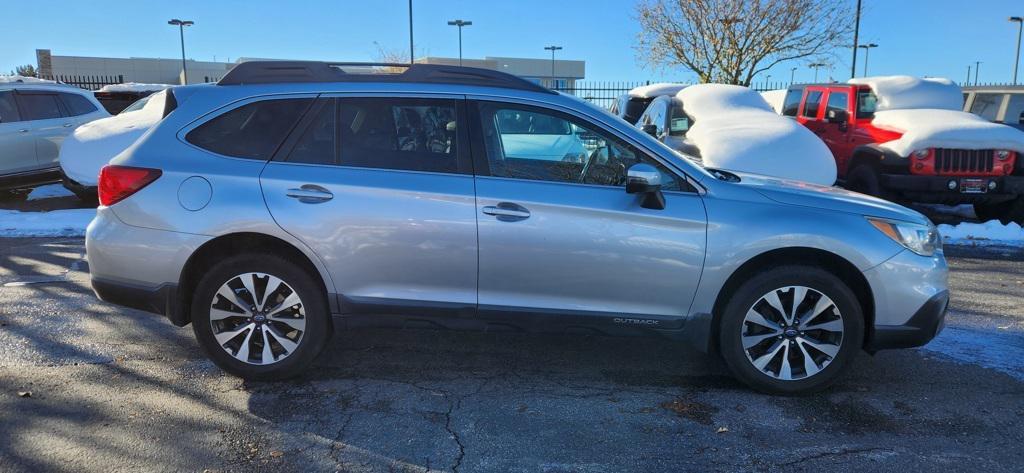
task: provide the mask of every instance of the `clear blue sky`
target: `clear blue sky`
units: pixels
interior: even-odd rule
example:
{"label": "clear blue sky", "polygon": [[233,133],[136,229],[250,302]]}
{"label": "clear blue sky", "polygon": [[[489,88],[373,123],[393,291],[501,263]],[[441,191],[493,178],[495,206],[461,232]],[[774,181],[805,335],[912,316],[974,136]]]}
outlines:
{"label": "clear blue sky", "polygon": [[[179,57],[178,31],[165,23],[174,16],[197,21],[186,33],[187,54],[191,59],[204,60],[252,57],[365,61],[376,59],[377,43],[387,49],[408,50],[407,0],[305,0],[290,2],[266,0],[177,0],[173,1],[49,0],[37,7],[20,7],[16,17],[8,7],[0,34],[0,71],[7,72],[20,64],[35,63],[36,48],[51,49],[55,55],[134,57]],[[542,46],[553,44],[564,46],[559,57],[587,61],[587,80],[628,80],[669,79],[693,81],[693,75],[683,70],[654,71],[639,64],[634,47],[637,30],[634,1],[594,0],[413,0],[417,53],[438,56],[457,56],[456,28],[445,25],[447,20],[461,18],[475,22],[464,30],[464,57],[503,56],[548,57]],[[968,64],[982,60],[980,82],[1011,80],[1017,26],[1006,21],[1009,15],[1024,15],[1024,0],[865,0],[861,41],[881,44],[871,52],[869,73],[944,76],[963,82]],[[798,65],[797,80],[811,80],[814,73],[802,63],[777,66],[772,79],[788,80],[790,67]],[[841,51],[832,75],[839,80],[849,75],[849,51]]]}

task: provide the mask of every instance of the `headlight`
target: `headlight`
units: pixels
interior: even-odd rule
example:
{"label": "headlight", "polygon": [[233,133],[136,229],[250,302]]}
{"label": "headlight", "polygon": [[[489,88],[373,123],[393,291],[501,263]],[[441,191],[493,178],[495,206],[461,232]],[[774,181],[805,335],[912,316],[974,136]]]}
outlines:
{"label": "headlight", "polygon": [[923,159],[927,158],[929,154],[929,150],[925,149],[923,150],[919,150],[914,152],[913,155],[919,159]]}
{"label": "headlight", "polygon": [[924,225],[873,218],[868,217],[868,221],[881,232],[902,246],[922,256],[931,256],[941,249],[941,240],[935,225]]}
{"label": "headlight", "polygon": [[996,157],[1000,160],[1004,160],[1008,159],[1010,155],[1010,151],[1006,150],[999,150],[997,151],[996,152]]}

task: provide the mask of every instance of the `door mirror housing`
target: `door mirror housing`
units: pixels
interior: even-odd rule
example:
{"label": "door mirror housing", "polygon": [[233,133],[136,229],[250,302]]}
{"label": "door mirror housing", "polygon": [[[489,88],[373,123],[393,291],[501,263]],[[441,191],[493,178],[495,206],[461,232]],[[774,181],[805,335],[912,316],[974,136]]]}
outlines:
{"label": "door mirror housing", "polygon": [[641,206],[649,209],[660,210],[665,208],[665,198],[661,191],[662,184],[660,172],[653,166],[645,163],[637,163],[630,167],[627,172],[626,181],[626,192],[630,194],[640,194],[643,199]]}
{"label": "door mirror housing", "polygon": [[648,134],[652,136],[653,137],[657,138],[657,126],[653,124],[645,124],[641,128],[643,132]]}
{"label": "door mirror housing", "polygon": [[829,123],[843,124],[847,123],[849,117],[849,113],[844,110],[839,110],[833,109],[827,111],[826,118]]}

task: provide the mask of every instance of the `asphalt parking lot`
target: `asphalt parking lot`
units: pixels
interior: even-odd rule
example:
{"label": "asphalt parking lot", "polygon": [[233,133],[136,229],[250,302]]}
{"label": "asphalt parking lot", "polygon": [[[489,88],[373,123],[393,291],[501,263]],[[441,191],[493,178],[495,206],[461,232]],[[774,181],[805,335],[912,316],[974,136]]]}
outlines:
{"label": "asphalt parking lot", "polygon": [[188,328],[175,328],[159,317],[98,302],[89,290],[83,243],[79,238],[0,239],[0,471],[203,471],[257,470],[298,471],[634,471],[837,470],[900,471],[953,470],[1018,471],[1024,462],[1024,306],[1024,258],[1019,250],[949,250],[954,295],[948,328],[927,348],[859,356],[854,369],[830,390],[810,397],[782,398],[753,393],[731,379],[717,360],[666,340],[420,331],[357,331],[337,334],[331,347],[305,377],[282,383],[248,383],[224,375],[203,357]]}

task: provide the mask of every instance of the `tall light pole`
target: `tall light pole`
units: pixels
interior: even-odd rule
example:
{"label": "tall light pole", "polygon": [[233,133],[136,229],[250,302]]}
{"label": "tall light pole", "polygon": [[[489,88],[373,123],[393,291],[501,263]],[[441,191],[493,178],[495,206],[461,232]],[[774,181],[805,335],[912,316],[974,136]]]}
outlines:
{"label": "tall light pole", "polygon": [[412,0],[408,0],[409,26],[410,63],[410,65],[414,63],[414,55],[413,16],[413,4]]}
{"label": "tall light pole", "polygon": [[564,48],[560,46],[551,45],[543,48],[551,51],[551,85],[553,89],[555,85],[555,52]]}
{"label": "tall light pole", "polygon": [[975,75],[974,84],[976,87],[978,84],[978,78],[980,67],[981,61],[975,61],[975,67],[974,71]]}
{"label": "tall light pole", "polygon": [[1018,39],[1017,43],[1015,65],[1014,64],[1013,84],[1017,85],[1018,70],[1020,58],[1021,39],[1022,31],[1024,31],[1024,17],[1014,16],[1009,18],[1009,22],[1016,22],[1018,25]]}
{"label": "tall light pole", "polygon": [[861,12],[861,0],[857,0],[856,11],[855,24],[855,28],[853,42],[853,55],[851,67],[851,78],[855,77],[856,73],[857,55],[858,44],[859,38],[859,27]]}
{"label": "tall light pole", "polygon": [[972,67],[969,64],[967,67],[967,76],[966,80],[964,84],[965,86],[970,85],[971,79],[970,81]]}
{"label": "tall light pole", "polygon": [[459,41],[459,64],[460,68],[463,65],[462,60],[463,55],[462,52],[462,29],[464,26],[468,26],[472,25],[472,21],[466,21],[459,19],[453,20],[447,22],[448,26],[449,25],[458,27]]}
{"label": "tall light pole", "polygon": [[799,68],[797,67],[792,67],[791,70],[791,78],[790,85],[793,85],[795,81],[795,71]]}
{"label": "tall light pole", "polygon": [[193,25],[195,21],[175,19],[168,20],[169,25],[179,26],[180,39],[182,55],[183,86],[188,84],[187,75],[186,59],[185,52],[183,32],[184,27]]}
{"label": "tall light pole", "polygon": [[821,67],[827,67],[828,65],[824,63],[813,63],[808,65],[808,67],[810,67],[814,69],[815,73],[814,78],[814,82],[818,82],[818,72]]}
{"label": "tall light pole", "polygon": [[863,72],[864,77],[867,77],[868,66],[869,54],[870,49],[878,47],[878,44],[872,43],[859,45],[856,47],[865,49],[864,66],[864,74]]}

